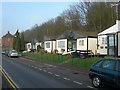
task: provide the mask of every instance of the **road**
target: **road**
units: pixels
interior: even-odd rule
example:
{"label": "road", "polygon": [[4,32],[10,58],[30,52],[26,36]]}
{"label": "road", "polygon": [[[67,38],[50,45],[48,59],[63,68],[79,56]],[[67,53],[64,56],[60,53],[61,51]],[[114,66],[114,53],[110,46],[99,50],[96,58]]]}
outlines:
{"label": "road", "polygon": [[83,88],[94,89],[91,84],[91,80],[89,79],[88,75],[80,74],[76,74],[72,72],[65,70],[59,69],[53,66],[41,64],[37,62],[22,58],[23,57],[15,58],[9,58],[5,56],[2,56],[2,67],[8,75],[17,86],[22,89],[23,88]]}

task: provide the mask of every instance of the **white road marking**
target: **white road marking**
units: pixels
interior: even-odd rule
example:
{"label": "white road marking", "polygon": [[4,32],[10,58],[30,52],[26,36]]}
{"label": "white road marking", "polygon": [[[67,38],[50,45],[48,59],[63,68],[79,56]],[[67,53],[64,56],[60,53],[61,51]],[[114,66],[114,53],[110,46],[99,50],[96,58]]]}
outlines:
{"label": "white road marking", "polygon": [[82,83],[75,81],[72,82],[79,84],[80,85],[82,85]]}
{"label": "white road marking", "polygon": [[54,74],[52,72],[48,72],[50,74]]}
{"label": "white road marking", "polygon": [[42,71],[46,72],[48,71],[44,70]]}
{"label": "white road marking", "polygon": [[42,70],[40,67],[39,70]]}
{"label": "white road marking", "polygon": [[90,88],[94,88],[95,87],[89,86],[86,87]]}
{"label": "white road marking", "polygon": [[55,76],[59,77],[60,75],[55,74]]}
{"label": "white road marking", "polygon": [[33,67],[36,68],[38,67]]}
{"label": "white road marking", "polygon": [[68,78],[62,78],[65,80],[71,80]]}

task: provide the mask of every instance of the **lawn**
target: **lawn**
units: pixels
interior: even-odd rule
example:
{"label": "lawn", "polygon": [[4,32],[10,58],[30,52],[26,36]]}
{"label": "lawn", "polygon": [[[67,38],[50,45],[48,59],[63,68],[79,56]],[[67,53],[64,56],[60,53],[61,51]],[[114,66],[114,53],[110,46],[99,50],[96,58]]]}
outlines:
{"label": "lawn", "polygon": [[76,66],[84,68],[90,68],[92,64],[93,64],[100,59],[103,59],[101,58],[95,57],[92,57],[84,59],[78,58],[73,58],[73,61],[71,61],[67,63],[64,64]]}
{"label": "lawn", "polygon": [[62,63],[67,60],[71,59],[71,56],[66,56],[53,54],[49,54],[45,53],[46,54],[33,53],[24,53],[21,55],[31,57],[37,59],[46,61],[58,63]]}
{"label": "lawn", "polygon": [[53,54],[49,54],[45,53],[46,54],[32,53],[25,53],[21,55],[25,56],[35,58],[35,59],[47,61],[57,63],[68,65],[80,67],[85,68],[90,68],[91,65],[100,59],[103,59],[101,58],[96,57],[84,58],[86,59],[80,58],[72,58],[72,56],[66,56]]}

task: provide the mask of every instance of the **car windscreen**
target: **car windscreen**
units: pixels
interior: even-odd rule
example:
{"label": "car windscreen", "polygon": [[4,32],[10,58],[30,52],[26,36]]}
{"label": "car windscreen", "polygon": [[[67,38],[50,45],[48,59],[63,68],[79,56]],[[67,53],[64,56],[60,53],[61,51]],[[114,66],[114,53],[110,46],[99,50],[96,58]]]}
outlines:
{"label": "car windscreen", "polygon": [[11,51],[11,53],[19,53],[16,51]]}

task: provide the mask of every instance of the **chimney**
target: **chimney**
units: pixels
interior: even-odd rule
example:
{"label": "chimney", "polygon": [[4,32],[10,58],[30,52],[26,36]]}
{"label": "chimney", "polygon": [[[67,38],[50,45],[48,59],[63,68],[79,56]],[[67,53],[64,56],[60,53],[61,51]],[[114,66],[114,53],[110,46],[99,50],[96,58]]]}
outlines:
{"label": "chimney", "polygon": [[10,33],[8,30],[8,35]]}

